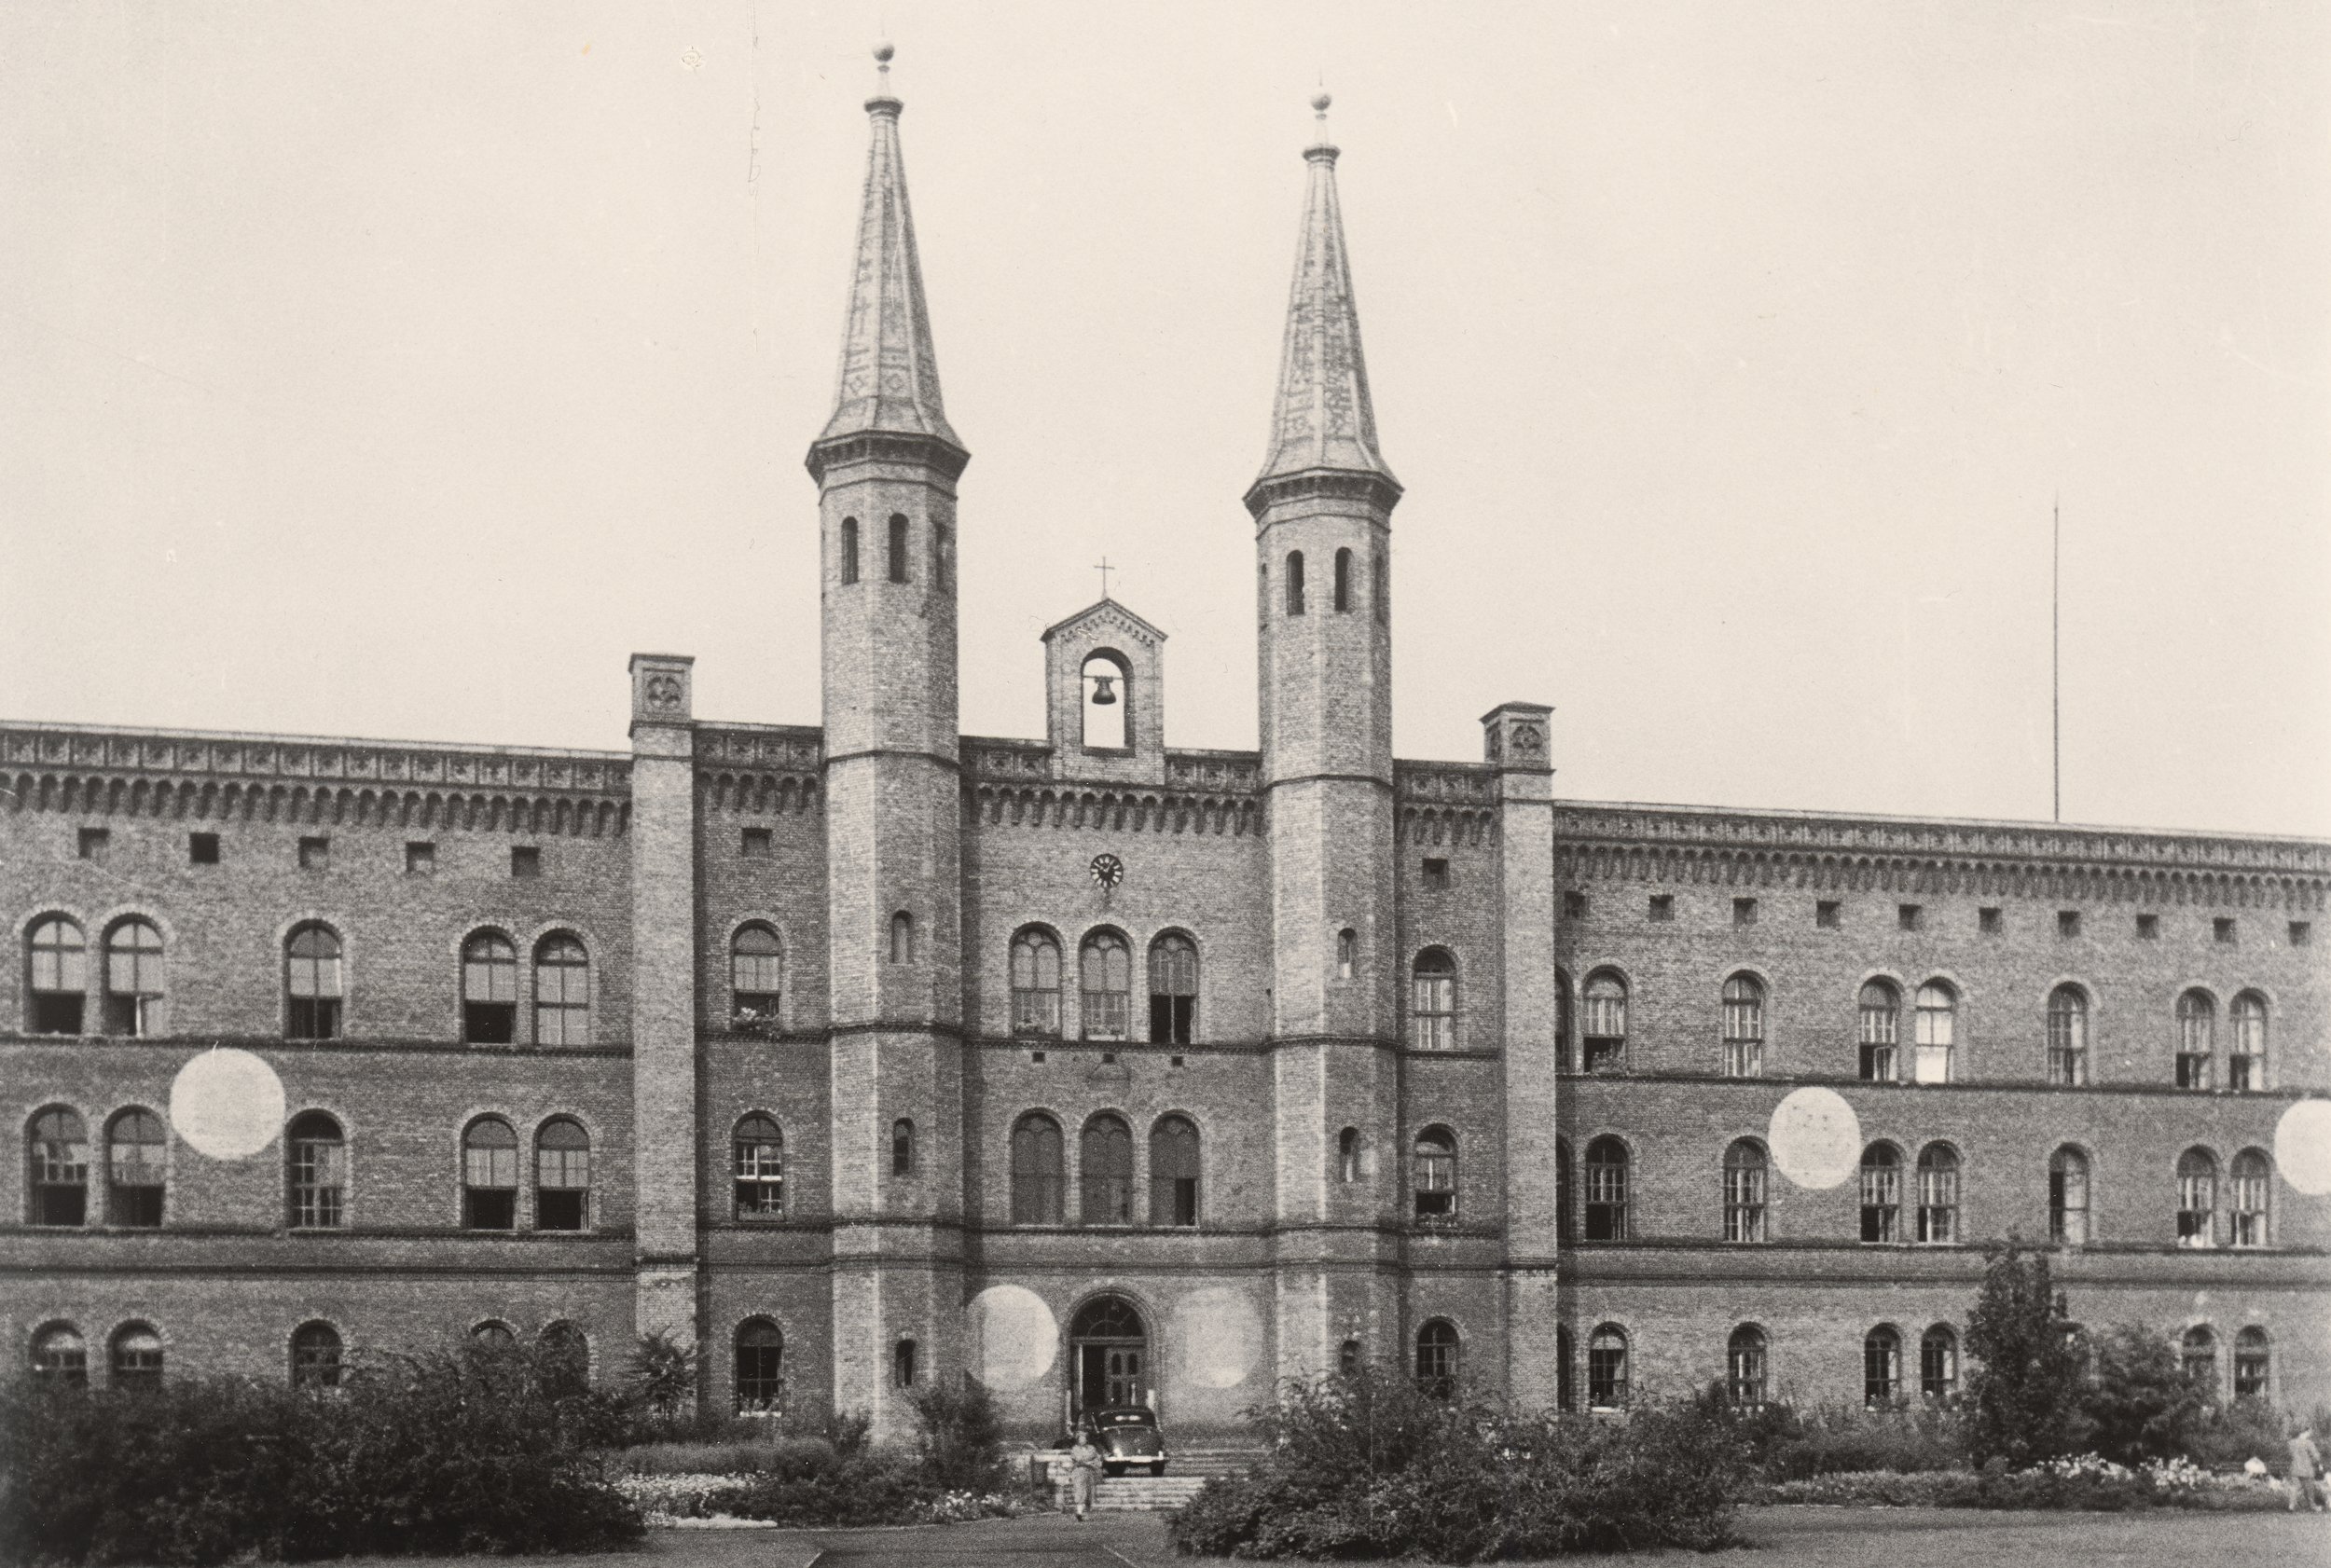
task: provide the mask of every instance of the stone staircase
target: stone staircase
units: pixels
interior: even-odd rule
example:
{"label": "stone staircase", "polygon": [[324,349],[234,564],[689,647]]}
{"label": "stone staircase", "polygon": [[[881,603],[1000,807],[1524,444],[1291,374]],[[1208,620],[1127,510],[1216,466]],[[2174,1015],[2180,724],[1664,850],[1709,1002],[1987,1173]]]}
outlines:
{"label": "stone staircase", "polygon": [[[1261,1453],[1260,1445],[1234,1440],[1169,1445],[1167,1475],[1154,1478],[1138,1467],[1123,1477],[1103,1477],[1095,1488],[1094,1511],[1161,1511],[1181,1507],[1210,1478],[1241,1472]],[[1065,1454],[1041,1451],[1032,1458],[1050,1466],[1055,1506],[1066,1511],[1071,1507]]]}

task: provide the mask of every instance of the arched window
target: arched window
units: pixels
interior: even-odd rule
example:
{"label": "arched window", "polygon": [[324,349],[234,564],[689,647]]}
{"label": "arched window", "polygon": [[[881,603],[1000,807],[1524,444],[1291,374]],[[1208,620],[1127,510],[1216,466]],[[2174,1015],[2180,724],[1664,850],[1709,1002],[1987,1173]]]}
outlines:
{"label": "arched window", "polygon": [[68,1386],[85,1386],[88,1381],[87,1346],[84,1337],[70,1325],[53,1324],[43,1328],[33,1338],[30,1369],[36,1378],[50,1380]]}
{"label": "arched window", "polygon": [[1757,979],[1745,974],[1735,974],[1724,983],[1721,995],[1726,1075],[1735,1077],[1761,1076],[1763,1062],[1764,1032],[1764,988]]}
{"label": "arched window", "polygon": [[745,1115],[737,1121],[732,1134],[732,1167],[734,1211],[738,1219],[768,1219],[781,1217],[784,1211],[783,1169],[783,1142],[780,1125],[768,1116],[757,1112]]}
{"label": "arched window", "polygon": [[1355,1339],[1346,1339],[1340,1343],[1338,1357],[1338,1375],[1348,1378],[1358,1376],[1362,1363],[1362,1342]]}
{"label": "arched window", "polygon": [[1349,548],[1338,548],[1333,558],[1333,609],[1340,613],[1350,610],[1352,553]]}
{"label": "arched window", "polygon": [[341,1127],[331,1115],[311,1109],[292,1118],[287,1133],[287,1217],[290,1227],[301,1229],[338,1229],[344,1222],[347,1168],[345,1144]]}
{"label": "arched window", "polygon": [[1890,1244],[1900,1240],[1900,1213],[1902,1197],[1901,1157],[1892,1145],[1881,1142],[1869,1145],[1864,1151],[1859,1169],[1860,1206],[1860,1240],[1866,1244]]}
{"label": "arched window", "polygon": [[1305,614],[1304,567],[1303,557],[1302,551],[1293,551],[1287,556],[1285,569],[1285,606],[1287,614],[1291,616]]}
{"label": "arched window", "polygon": [[1558,1241],[1568,1243],[1576,1240],[1574,1175],[1572,1150],[1566,1139],[1558,1136],[1556,1141],[1555,1200]]}
{"label": "arched window", "polygon": [[753,1318],[741,1323],[735,1333],[733,1406],[738,1415],[761,1417],[774,1416],[781,1410],[783,1392],[783,1337],[776,1325],[766,1318]]}
{"label": "arched window", "polygon": [[2048,1082],[2059,1085],[2076,1086],[2089,1082],[2089,1008],[2087,996],[2077,986],[2059,985],[2049,996],[2047,1015],[2048,1059]]}
{"label": "arched window", "polygon": [[499,931],[484,930],[470,935],[462,949],[463,1039],[472,1044],[509,1044],[515,1040],[518,989],[517,951],[513,942]]}
{"label": "arched window", "polygon": [[1355,977],[1357,958],[1357,933],[1355,928],[1345,928],[1338,931],[1336,950],[1337,979],[1348,981]]}
{"label": "arched window", "polygon": [[2215,1205],[2217,1175],[2215,1160],[2207,1150],[2197,1148],[2186,1150],[2177,1161],[2178,1209],[2176,1222],[2177,1244],[2185,1247],[2206,1248],[2215,1245]]}
{"label": "arched window", "polygon": [[1625,1331],[1615,1325],[1606,1324],[1596,1328],[1590,1337],[1588,1355],[1588,1405],[1592,1410],[1622,1410],[1628,1405],[1630,1389],[1629,1346]]}
{"label": "arched window", "polygon": [[1624,1241],[1629,1233],[1629,1151],[1621,1139],[1607,1135],[1591,1141],[1586,1150],[1584,1163],[1584,1239],[1588,1241]]}
{"label": "arched window", "polygon": [[1446,1128],[1431,1127],[1418,1134],[1414,1146],[1412,1180],[1414,1219],[1421,1225],[1447,1226],[1456,1223],[1458,1217],[1457,1148],[1455,1135]]}
{"label": "arched window", "polygon": [[948,525],[934,522],[931,529],[931,581],[933,585],[943,590],[951,588],[953,585],[951,567],[951,536]]}
{"label": "arched window", "polygon": [[1624,1071],[1626,1061],[1628,988],[1624,980],[1613,971],[1602,970],[1589,975],[1584,988],[1581,1030],[1584,1070],[1591,1073]]}
{"label": "arched window", "polygon": [[1728,1148],[1723,1163],[1723,1217],[1725,1240],[1737,1243],[1760,1243],[1767,1240],[1767,1156],[1762,1147],[1752,1139],[1740,1139]]}
{"label": "arched window", "polygon": [[917,1380],[917,1342],[910,1338],[902,1338],[895,1341],[892,1354],[892,1386],[903,1388],[912,1387]]}
{"label": "arched window", "polygon": [[145,918],[131,918],[117,924],[106,935],[103,1027],[108,1035],[133,1037],[152,1036],[162,1032],[161,1011],[165,989],[164,946],[159,928]]}
{"label": "arched window", "polygon": [[1086,1225],[1120,1225],[1132,1223],[1133,1150],[1130,1128],[1121,1117],[1106,1112],[1090,1117],[1083,1130],[1080,1145],[1081,1219]]}
{"label": "arched window", "polygon": [[1389,602],[1387,557],[1379,549],[1372,554],[1372,568],[1374,608],[1375,618],[1379,624],[1388,624]]}
{"label": "arched window", "polygon": [[2267,1011],[2264,999],[2255,993],[2246,992],[2236,997],[2228,1011],[2232,1032],[2228,1066],[2228,1089],[2237,1092],[2256,1092],[2267,1088]]}
{"label": "arched window", "polygon": [[888,578],[893,584],[903,584],[909,581],[909,520],[903,514],[892,514],[888,521]]}
{"label": "arched window", "polygon": [[342,955],[339,938],[326,927],[310,923],[292,931],[285,947],[285,1038],[299,1039],[328,1039],[339,1037],[342,993]]}
{"label": "arched window", "polygon": [[141,1107],[120,1111],[113,1119],[107,1130],[107,1219],[112,1225],[154,1228],[163,1223],[167,1135],[160,1116]]}
{"label": "arched window", "polygon": [[1444,948],[1426,948],[1414,961],[1413,980],[1413,1045],[1418,1051],[1448,1051],[1456,1047],[1456,970],[1454,958]]}
{"label": "arched window", "polygon": [[1576,1410],[1577,1401],[1574,1337],[1567,1324],[1558,1324],[1556,1327],[1556,1409],[1566,1412]]}
{"label": "arched window", "polygon": [[1059,945],[1050,932],[1033,928],[1020,931],[1013,940],[1010,956],[1013,1030],[1015,1034],[1056,1038],[1060,1031],[1060,999],[1061,958]]}
{"label": "arched window", "polygon": [[463,1134],[462,1223],[466,1229],[509,1231],[517,1226],[518,1140],[508,1123],[491,1116],[473,1121]]}
{"label": "arched window", "polygon": [[1011,1144],[1012,1221],[1015,1224],[1061,1224],[1063,1216],[1063,1137],[1057,1122],[1044,1114],[1031,1111],[1019,1118],[1013,1130]]}
{"label": "arched window", "polygon": [[1575,1011],[1571,980],[1566,972],[1558,968],[1555,974],[1556,999],[1555,1064],[1558,1071],[1566,1072],[1574,1069]]}
{"label": "arched window", "polygon": [[764,924],[754,923],[739,927],[731,940],[731,1015],[733,1024],[749,1027],[771,1028],[779,1025],[781,992],[781,948],[774,929]]}
{"label": "arched window", "polygon": [[1762,1329],[1746,1324],[1734,1329],[1729,1339],[1727,1393],[1731,1404],[1740,1408],[1758,1408],[1767,1401],[1767,1341]]}
{"label": "arched window", "polygon": [[1954,1331],[1946,1325],[1938,1324],[1928,1328],[1921,1339],[1921,1392],[1925,1397],[1947,1401],[1956,1396],[1959,1383],[1959,1365],[1958,1343]]}
{"label": "arched window", "polygon": [[892,1122],[890,1144],[890,1165],[892,1177],[910,1177],[916,1170],[916,1147],[915,1125],[911,1119],[900,1118]]}
{"label": "arched window", "polygon": [[1154,1226],[1193,1227],[1199,1223],[1201,1149],[1198,1129],[1188,1118],[1177,1114],[1162,1117],[1153,1124],[1150,1143],[1150,1223]]}
{"label": "arched window", "polygon": [[1417,1334],[1415,1376],[1419,1388],[1430,1397],[1445,1399],[1454,1396],[1458,1382],[1461,1348],[1455,1328],[1445,1319],[1435,1318],[1423,1325]]}
{"label": "arched window", "polygon": [[2234,1351],[2234,1395],[2237,1399],[2248,1398],[2266,1399],[2270,1396],[2270,1351],[2268,1338],[2262,1327],[2245,1327],[2237,1334]]}
{"label": "arched window", "polygon": [[1946,1245],[1960,1241],[1959,1214],[1960,1161],[1956,1151],[1940,1142],[1930,1144],[1921,1152],[1917,1165],[1918,1202],[1916,1240],[1921,1244]]}
{"label": "arched window", "polygon": [[342,1373],[342,1343],[338,1332],[328,1323],[313,1322],[299,1327],[290,1339],[291,1380],[295,1387],[318,1390],[338,1387]]}
{"label": "arched window", "polygon": [[2176,1004],[2177,1051],[2175,1067],[2175,1084],[2182,1089],[2206,1091],[2213,1087],[2214,1002],[2208,993],[2195,988],[2181,994]]}
{"label": "arched window", "polygon": [[2237,1153],[2229,1167],[2228,1224],[2230,1245],[2253,1249],[2269,1245],[2268,1215],[2272,1170],[2267,1155],[2255,1148]]}
{"label": "arched window", "polygon": [[1131,681],[1127,667],[1110,652],[1096,652],[1087,655],[1081,667],[1081,744],[1085,750],[1121,751],[1131,748],[1133,732],[1130,721]]}
{"label": "arched window", "polygon": [[2090,1241],[2090,1163],[2085,1154],[2070,1146],[2058,1148],[2050,1157],[2048,1171],[2048,1196],[2050,1240],[2060,1245],[2079,1246]]}
{"label": "arched window", "polygon": [[840,530],[840,582],[845,585],[856,584],[860,579],[860,546],[858,519],[847,516],[842,522]]}
{"label": "arched window", "polygon": [[117,1329],[111,1342],[109,1363],[109,1385],[117,1390],[132,1391],[159,1387],[163,1374],[163,1344],[159,1334],[148,1325],[135,1322]]}
{"label": "arched window", "polygon": [[555,1397],[568,1397],[586,1391],[590,1382],[590,1355],[588,1342],[583,1331],[572,1323],[561,1320],[545,1325],[538,1338],[545,1389]]}
{"label": "arched window", "polygon": [[542,940],[535,949],[535,1038],[537,1044],[581,1046],[589,1042],[590,973],[588,956],[581,941],[569,933],[555,933]]}
{"label": "arched window", "polygon": [[1865,1339],[1865,1406],[1883,1407],[1894,1402],[1901,1393],[1901,1338],[1894,1327],[1883,1325],[1870,1330]]}
{"label": "arched window", "polygon": [[1198,956],[1193,942],[1186,935],[1168,931],[1156,938],[1150,950],[1150,1039],[1157,1043],[1190,1044],[1193,1038],[1195,1010],[1198,997]]}
{"label": "arched window", "polygon": [[2213,1331],[2206,1326],[2197,1325],[2185,1331],[2180,1343],[2180,1363],[2186,1377],[2214,1401],[2218,1392],[2217,1345]]}
{"label": "arched window", "polygon": [[1080,961],[1083,1033],[1086,1039],[1118,1041],[1129,1038],[1130,1009],[1130,949],[1124,938],[1113,930],[1100,929],[1088,934],[1081,945]]}
{"label": "arched window", "polygon": [[540,1231],[581,1231],[587,1228],[590,1182],[590,1142],[587,1133],[575,1120],[560,1117],[546,1121],[538,1131],[536,1142],[536,1229]]}
{"label": "arched window", "polygon": [[77,924],[62,916],[48,916],[34,923],[28,933],[28,980],[32,1004],[28,1023],[30,1032],[75,1035],[82,1034],[87,988],[86,947],[83,931]]}
{"label": "arched window", "polygon": [[914,921],[910,912],[900,911],[893,914],[890,927],[890,962],[896,965],[915,962],[916,947]]}
{"label": "arched window", "polygon": [[515,1350],[517,1343],[517,1332],[506,1323],[497,1320],[488,1320],[477,1324],[470,1329],[470,1341],[474,1345],[485,1350],[498,1353]]}
{"label": "arched window", "polygon": [[1358,1127],[1346,1126],[1338,1134],[1337,1155],[1338,1180],[1345,1184],[1356,1183],[1361,1176],[1361,1138]]}
{"label": "arched window", "polygon": [[1900,996],[1893,986],[1882,981],[1869,981],[1860,989],[1857,1003],[1859,1077],[1866,1081],[1893,1082],[1898,1076],[1897,1058],[1899,1032]]}
{"label": "arched window", "polygon": [[36,1113],[31,1124],[27,1148],[29,1198],[28,1217],[31,1224],[48,1226],[80,1226],[89,1219],[88,1190],[90,1147],[86,1124],[77,1113],[66,1107],[54,1107]]}
{"label": "arched window", "polygon": [[1912,1081],[1920,1083],[1941,1083],[1952,1080],[1957,995],[1951,986],[1939,981],[1931,981],[1919,987],[1916,999]]}

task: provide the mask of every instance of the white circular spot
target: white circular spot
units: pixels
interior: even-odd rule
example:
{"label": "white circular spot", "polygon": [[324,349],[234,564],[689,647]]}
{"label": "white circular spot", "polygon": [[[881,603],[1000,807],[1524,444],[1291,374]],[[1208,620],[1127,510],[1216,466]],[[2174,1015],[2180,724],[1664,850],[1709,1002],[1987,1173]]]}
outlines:
{"label": "white circular spot", "polygon": [[2283,1179],[2298,1192],[2319,1196],[2331,1192],[2331,1101],[2306,1098],[2289,1106],[2278,1121],[2275,1135],[2275,1162]]}
{"label": "white circular spot", "polygon": [[1207,1286],[1180,1298],[1174,1310],[1174,1341],[1186,1381],[1193,1386],[1213,1389],[1231,1388],[1244,1382],[1261,1356],[1263,1335],[1260,1315],[1245,1293],[1227,1286]]}
{"label": "white circular spot", "polygon": [[285,1095],[280,1078],[267,1062],[252,1052],[233,1048],[216,1048],[191,1057],[174,1078],[170,1095],[169,1118],[179,1136],[202,1154],[222,1161],[245,1159],[267,1148],[280,1132],[285,1113]]}
{"label": "white circular spot", "polygon": [[1028,1387],[1049,1372],[1058,1350],[1058,1325],[1044,1300],[1029,1288],[1014,1285],[998,1285],[981,1291],[966,1307],[971,1368],[980,1382],[991,1389],[1010,1391]]}
{"label": "white circular spot", "polygon": [[1839,1186],[1858,1168],[1862,1139],[1855,1112],[1844,1097],[1830,1088],[1807,1086],[1789,1093],[1774,1109],[1769,1127],[1769,1140],[1775,1163],[1788,1179],[1800,1188],[1827,1190]]}

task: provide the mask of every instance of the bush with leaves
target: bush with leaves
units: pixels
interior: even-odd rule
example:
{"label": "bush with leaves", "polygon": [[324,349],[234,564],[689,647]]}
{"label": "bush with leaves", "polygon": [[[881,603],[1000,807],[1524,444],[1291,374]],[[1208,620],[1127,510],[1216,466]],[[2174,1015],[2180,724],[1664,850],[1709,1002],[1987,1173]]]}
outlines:
{"label": "bush with leaves", "polygon": [[691,1343],[683,1343],[669,1329],[640,1334],[627,1362],[626,1376],[632,1396],[655,1418],[663,1436],[679,1436],[682,1414],[695,1400],[701,1360],[701,1349]]}
{"label": "bush with leaves", "polygon": [[1880,1409],[1844,1408],[1809,1411],[1799,1416],[1794,1433],[1771,1444],[1760,1455],[1758,1469],[1768,1481],[1799,1480],[1833,1473],[1880,1472],[1902,1474],[1959,1470],[1968,1467],[1965,1419],[1960,1410],[1940,1405],[1906,1403]]}
{"label": "bush with leaves", "polygon": [[1995,1456],[2019,1468],[2077,1450],[2083,1436],[2079,1407],[2082,1385],[2081,1351],[2061,1298],[2054,1289],[2047,1253],[2027,1251],[2012,1238],[2006,1245],[1987,1249],[1983,1282],[1966,1327],[1966,1351],[1978,1364],[1967,1378],[1968,1438],[1971,1456],[1979,1465]]}
{"label": "bush with leaves", "polygon": [[2090,1345],[2090,1373],[2080,1406],[2092,1428],[2091,1447],[2105,1458],[2126,1465],[2186,1453],[2208,1421],[2209,1391],[2186,1374],[2175,1348],[2158,1331],[2133,1325],[2118,1325],[2094,1337]]}
{"label": "bush with leaves", "polygon": [[988,1391],[967,1377],[953,1383],[934,1382],[918,1386],[910,1396],[920,1428],[919,1448],[923,1472],[943,1490],[986,1493],[1002,1487],[1004,1468],[1001,1423]]}

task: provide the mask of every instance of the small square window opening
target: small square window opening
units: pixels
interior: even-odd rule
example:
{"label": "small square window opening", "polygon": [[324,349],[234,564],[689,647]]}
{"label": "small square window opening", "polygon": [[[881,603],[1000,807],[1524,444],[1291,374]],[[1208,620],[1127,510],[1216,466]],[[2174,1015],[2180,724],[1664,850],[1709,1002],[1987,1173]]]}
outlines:
{"label": "small square window opening", "polygon": [[303,836],[298,840],[297,862],[302,869],[327,870],[329,863],[329,838],[325,836]]}
{"label": "small square window opening", "polygon": [[1897,906],[1897,919],[1898,928],[1905,931],[1916,931],[1923,928],[1923,905],[1905,903]]}
{"label": "small square window opening", "polygon": [[1427,858],[1422,862],[1423,884],[1426,887],[1435,889],[1446,889],[1451,884],[1449,862],[1444,859]]}
{"label": "small square window opening", "polygon": [[1650,896],[1648,901],[1648,917],[1650,921],[1662,923],[1670,922],[1674,919],[1674,896],[1669,894],[1655,894]]}
{"label": "small square window opening", "polygon": [[405,869],[407,875],[426,875],[434,873],[435,861],[434,842],[408,842],[405,847]]}
{"label": "small square window opening", "polygon": [[2081,915],[2079,911],[2067,910],[2057,913],[2057,928],[2060,938],[2076,938],[2081,934]]}
{"label": "small square window opening", "polygon": [[2214,942],[2224,944],[2233,944],[2237,939],[2237,928],[2235,917],[2215,917],[2213,922]]}
{"label": "small square window opening", "polygon": [[2139,914],[2135,918],[2136,935],[2140,940],[2157,940],[2159,933],[2159,916],[2155,914]]}
{"label": "small square window opening", "polygon": [[2310,942],[2311,932],[2310,923],[2303,920],[2294,920],[2289,923],[2288,939],[2291,945],[2299,946],[2307,945]]}
{"label": "small square window opening", "polygon": [[747,827],[741,830],[740,842],[740,857],[750,859],[768,859],[772,857],[773,849],[772,831],[768,828]]}
{"label": "small square window opening", "polygon": [[220,835],[210,832],[196,832],[188,835],[189,863],[200,865],[214,865],[221,862]]}
{"label": "small square window opening", "polygon": [[1841,906],[1840,901],[1816,901],[1815,919],[1817,928],[1835,929],[1841,926]]}
{"label": "small square window opening", "polygon": [[2000,934],[2004,928],[2003,910],[1996,906],[1979,908],[1979,931],[1984,934]]}
{"label": "small square window opening", "polygon": [[511,848],[510,873],[514,879],[532,880],[540,878],[542,872],[542,852],[538,846],[520,846]]}
{"label": "small square window opening", "polygon": [[1182,1067],[1185,1064],[1185,1058],[1180,1055],[1172,1055],[1169,1059],[1169,1065],[1174,1067]]}
{"label": "small square window opening", "polygon": [[1033,1063],[1041,1064],[1046,1062],[1047,1052],[1042,1050],[1035,1050],[1030,1052],[1030,1058]]}
{"label": "small square window opening", "polygon": [[109,858],[110,831],[103,828],[81,828],[77,836],[77,854],[79,859],[98,864],[104,864]]}
{"label": "small square window opening", "polygon": [[1579,920],[1585,918],[1587,912],[1587,897],[1582,891],[1571,890],[1564,894],[1564,917],[1569,920]]}
{"label": "small square window opening", "polygon": [[1758,900],[1752,898],[1735,898],[1732,901],[1732,923],[1737,927],[1752,926],[1758,923]]}

